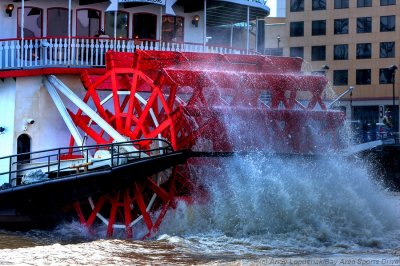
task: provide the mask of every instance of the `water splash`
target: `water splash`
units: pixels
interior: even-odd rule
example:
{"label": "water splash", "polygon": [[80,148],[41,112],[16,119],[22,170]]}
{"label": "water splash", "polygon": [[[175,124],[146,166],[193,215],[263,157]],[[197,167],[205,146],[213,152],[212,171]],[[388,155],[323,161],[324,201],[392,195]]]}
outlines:
{"label": "water splash", "polygon": [[242,238],[256,238],[262,242],[279,245],[309,246],[314,248],[327,247],[383,247],[393,245],[398,245],[399,223],[398,199],[389,195],[372,179],[371,170],[359,161],[350,161],[339,157],[301,158],[258,155],[239,156],[219,162],[219,169],[203,167],[199,170],[209,192],[209,202],[205,205],[186,206],[182,204],[175,210],[169,213],[160,230],[161,234],[177,235],[208,234],[212,232],[235,239]]}

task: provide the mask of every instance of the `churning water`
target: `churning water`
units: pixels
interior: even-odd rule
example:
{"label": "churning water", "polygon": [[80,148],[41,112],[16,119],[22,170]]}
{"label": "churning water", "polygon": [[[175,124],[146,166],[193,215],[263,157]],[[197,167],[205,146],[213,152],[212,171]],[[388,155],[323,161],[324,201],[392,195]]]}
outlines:
{"label": "churning water", "polygon": [[223,263],[250,264],[304,264],[400,265],[400,236],[399,197],[386,191],[373,175],[373,171],[360,160],[337,157],[290,157],[254,154],[208,162],[205,166],[195,169],[209,192],[207,204],[201,203],[190,205],[179,203],[176,209],[168,213],[157,235],[152,240],[140,241],[105,239],[94,239],[77,224],[64,225],[51,232],[34,231],[22,234],[5,232],[0,235],[0,264],[82,264],[215,264]]}

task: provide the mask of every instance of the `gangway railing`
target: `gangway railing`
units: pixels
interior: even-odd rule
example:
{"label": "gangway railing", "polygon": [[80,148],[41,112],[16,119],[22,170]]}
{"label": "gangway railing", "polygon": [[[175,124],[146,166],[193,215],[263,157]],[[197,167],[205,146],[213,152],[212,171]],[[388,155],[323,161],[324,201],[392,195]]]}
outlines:
{"label": "gangway railing", "polygon": [[[64,147],[33,152],[23,153],[2,157],[0,157],[0,165],[8,165],[8,170],[0,173],[0,178],[8,178],[8,186],[2,186],[5,188],[20,185],[24,178],[35,172],[39,172],[44,177],[43,181],[56,178],[60,178],[89,171],[94,171],[108,169],[126,164],[132,161],[159,155],[164,155],[173,152],[171,144],[167,140],[156,138],[148,138],[130,141],[106,144],[98,145],[91,145],[75,147]],[[137,149],[126,149],[133,146]],[[31,182],[38,182],[34,180]]]}

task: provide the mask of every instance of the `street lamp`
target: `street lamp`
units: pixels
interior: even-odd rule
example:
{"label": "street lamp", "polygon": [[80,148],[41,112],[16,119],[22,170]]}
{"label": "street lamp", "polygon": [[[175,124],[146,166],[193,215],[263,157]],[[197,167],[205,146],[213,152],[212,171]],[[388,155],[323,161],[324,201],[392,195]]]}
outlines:
{"label": "street lamp", "polygon": [[392,114],[393,112],[392,119],[392,123],[394,127],[395,118],[394,116],[395,108],[395,76],[396,70],[399,68],[395,65],[391,65],[389,68],[390,73],[391,72],[392,90]]}
{"label": "street lamp", "polygon": [[353,120],[353,116],[352,105],[352,100],[353,92],[352,94],[353,88],[354,87],[350,87],[351,91],[350,89],[350,95],[349,93],[350,97],[350,119]]}
{"label": "street lamp", "polygon": [[395,76],[396,70],[399,68],[395,65],[391,65],[389,68],[389,70],[391,73],[392,88],[393,92],[392,97],[393,102],[392,103],[393,112],[394,112],[395,104]]}
{"label": "street lamp", "polygon": [[277,48],[279,49],[280,47],[280,43],[281,39],[280,35],[277,35],[276,39],[277,37],[277,46],[278,44]]}

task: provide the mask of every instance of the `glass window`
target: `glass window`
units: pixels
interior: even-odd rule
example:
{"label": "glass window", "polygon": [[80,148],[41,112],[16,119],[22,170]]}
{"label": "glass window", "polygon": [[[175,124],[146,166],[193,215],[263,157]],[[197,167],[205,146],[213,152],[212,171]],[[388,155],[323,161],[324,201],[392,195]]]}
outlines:
{"label": "glass window", "polygon": [[381,16],[380,19],[380,31],[382,32],[395,31],[395,24],[396,24],[395,20],[395,16],[393,15],[389,16]]}
{"label": "glass window", "polygon": [[66,8],[49,8],[47,11],[47,21],[58,22],[56,23],[47,23],[47,36],[50,37],[68,36],[68,9]]}
{"label": "glass window", "polygon": [[299,57],[304,58],[304,47],[290,47],[290,57]]}
{"label": "glass window", "polygon": [[337,9],[349,8],[349,0],[335,0],[334,3],[334,8]]}
{"label": "glass window", "polygon": [[357,0],[357,7],[371,7],[372,5],[372,0]]}
{"label": "glass window", "polygon": [[395,42],[381,42],[380,45],[380,58],[394,58],[395,56]]}
{"label": "glass window", "polygon": [[333,73],[333,84],[339,86],[343,85],[347,85],[348,83],[348,70],[334,70]]}
{"label": "glass window", "polygon": [[311,53],[312,51],[312,61],[322,61],[326,59],[326,50],[325,46],[312,46]]}
{"label": "glass window", "polygon": [[326,0],[312,0],[312,10],[325,10],[326,8]]}
{"label": "glass window", "polygon": [[383,6],[392,5],[396,5],[396,0],[380,0],[380,5]]}
{"label": "glass window", "polygon": [[116,37],[114,34],[114,28],[115,12],[106,12],[105,15],[105,34],[111,37],[124,38],[128,38],[129,27],[128,25],[129,17],[129,13],[120,11],[118,11],[117,14],[116,23]]}
{"label": "glass window", "polygon": [[348,58],[348,45],[346,44],[341,44],[339,45],[334,45],[334,60],[347,60]]}
{"label": "glass window", "polygon": [[184,42],[184,19],[183,17],[175,16],[163,16],[162,27],[162,39],[163,41],[172,42]]}
{"label": "glass window", "polygon": [[357,44],[356,54],[356,58],[359,59],[370,59],[371,57],[371,43],[360,43],[362,44]]}
{"label": "glass window", "polygon": [[324,35],[326,34],[326,21],[324,20],[320,20],[316,21],[312,21],[312,34],[313,36]]}
{"label": "glass window", "polygon": [[295,37],[304,36],[304,22],[302,21],[300,22],[291,22],[290,25],[290,35],[291,37]]}
{"label": "glass window", "polygon": [[157,35],[156,36],[157,28],[157,16],[153,14],[145,13],[138,13],[133,15],[133,38],[138,39],[148,39],[155,40]]}
{"label": "glass window", "polygon": [[[26,38],[37,37],[42,37],[43,35],[43,10],[39,8],[33,7],[25,7],[24,10],[24,37]],[[21,38],[21,8],[18,8],[18,19],[17,36]]]}
{"label": "glass window", "polygon": [[392,71],[388,68],[381,68],[379,71],[379,84],[392,84],[393,75]]}
{"label": "glass window", "polygon": [[335,19],[334,22],[334,34],[347,34],[349,33],[348,24],[349,24],[349,20],[347,19]]}
{"label": "glass window", "polygon": [[356,72],[356,84],[359,85],[371,84],[371,69],[357,69]]}
{"label": "glass window", "polygon": [[92,37],[99,33],[99,29],[100,31],[101,12],[97,10],[91,9],[81,9],[76,11],[76,36]]}
{"label": "glass window", "polygon": [[372,17],[359,17],[361,18],[357,18],[357,33],[371,33],[372,31]]}
{"label": "glass window", "polygon": [[293,12],[297,12],[304,11],[304,0],[291,0],[290,3],[290,11]]}

